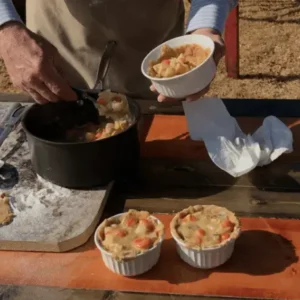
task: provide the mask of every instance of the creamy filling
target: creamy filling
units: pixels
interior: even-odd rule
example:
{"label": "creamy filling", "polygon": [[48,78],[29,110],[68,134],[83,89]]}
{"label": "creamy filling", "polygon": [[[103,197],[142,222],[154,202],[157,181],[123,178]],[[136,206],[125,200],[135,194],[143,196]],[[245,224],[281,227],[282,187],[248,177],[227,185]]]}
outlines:
{"label": "creamy filling", "polygon": [[218,212],[210,211],[204,209],[200,211],[182,215],[178,222],[176,230],[181,239],[188,245],[193,247],[197,246],[207,248],[215,246],[229,239],[236,225],[231,215],[227,214],[226,210],[219,210]]}
{"label": "creamy filling", "polygon": [[100,93],[96,105],[99,112],[99,115],[105,117],[105,118],[101,124],[97,124],[89,123],[82,126],[77,126],[67,131],[66,137],[68,142],[88,142],[92,141],[99,140],[113,136],[125,130],[133,123],[131,114],[127,99],[125,95],[111,92],[109,89]]}
{"label": "creamy filling", "polygon": [[160,78],[167,78],[172,77],[186,73],[199,65],[208,57],[210,53],[210,49],[203,49],[200,45],[194,44],[190,44],[179,46],[181,47],[172,48],[165,44],[161,49],[161,55],[156,61],[152,61],[149,66],[148,73],[150,76]]}
{"label": "creamy filling", "polygon": [[105,226],[100,237],[102,244],[107,251],[111,252],[114,256],[119,258],[136,256],[138,254],[146,251],[153,247],[161,237],[163,232],[163,225],[156,222],[148,213],[144,212],[140,215],[139,212],[130,211],[119,219]]}

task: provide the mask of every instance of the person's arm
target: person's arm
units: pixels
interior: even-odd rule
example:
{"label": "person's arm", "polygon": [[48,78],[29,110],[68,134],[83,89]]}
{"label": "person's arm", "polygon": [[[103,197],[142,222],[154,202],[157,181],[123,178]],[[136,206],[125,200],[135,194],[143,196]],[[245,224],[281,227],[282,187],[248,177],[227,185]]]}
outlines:
{"label": "person's arm", "polygon": [[0,28],[7,23],[13,21],[22,23],[22,21],[14,6],[14,5],[11,0],[1,0],[0,5]]}
{"label": "person's arm", "polygon": [[44,39],[26,28],[16,10],[11,0],[0,0],[0,56],[4,61],[8,73],[13,84],[29,94],[39,103],[44,104],[48,102],[56,102],[60,100],[77,100],[76,95],[66,81],[59,73],[57,67],[59,64],[59,56],[56,48]]}
{"label": "person's arm", "polygon": [[226,20],[228,16],[230,11],[238,4],[238,0],[191,0],[191,7],[188,21],[187,32],[192,32],[199,29],[208,28],[212,29],[220,33],[223,33],[225,26]]}

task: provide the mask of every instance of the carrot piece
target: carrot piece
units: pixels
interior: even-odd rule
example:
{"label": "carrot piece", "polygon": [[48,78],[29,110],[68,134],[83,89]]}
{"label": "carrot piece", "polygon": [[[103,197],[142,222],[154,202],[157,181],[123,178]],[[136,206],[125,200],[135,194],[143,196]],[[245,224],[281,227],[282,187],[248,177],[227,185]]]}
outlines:
{"label": "carrot piece", "polygon": [[235,225],[236,224],[232,223],[227,217],[226,221],[225,219],[222,224],[221,224],[223,228],[228,228],[232,231]]}
{"label": "carrot piece", "polygon": [[106,101],[102,98],[98,98],[97,101],[97,103],[102,105],[106,105]]}
{"label": "carrot piece", "polygon": [[221,237],[221,241],[227,240],[230,236],[231,235],[227,232],[226,232],[222,234]]}
{"label": "carrot piece", "polygon": [[202,237],[206,235],[206,234],[205,230],[204,230],[200,228],[201,229],[198,229],[196,233],[198,235],[196,236]]}
{"label": "carrot piece", "polygon": [[102,132],[97,132],[95,136],[95,139],[100,139],[102,136]]}
{"label": "carrot piece", "polygon": [[181,219],[185,218],[187,214],[185,213],[180,213],[179,216],[180,220]]}
{"label": "carrot piece", "polygon": [[197,219],[194,215],[190,215],[190,218],[189,218],[191,222],[193,222],[197,221]]}
{"label": "carrot piece", "polygon": [[155,228],[154,224],[149,220],[147,219],[141,219],[140,222],[142,224],[146,227],[147,232],[152,232]]}
{"label": "carrot piece", "polygon": [[144,237],[146,238],[138,238],[133,241],[133,245],[137,248],[142,249],[149,249],[152,245],[152,240],[150,238]]}
{"label": "carrot piece", "polygon": [[128,234],[126,230],[120,229],[114,229],[112,230],[111,230],[107,232],[106,231],[106,235],[111,235],[109,234],[115,235],[120,237],[124,237],[128,235],[126,234]]}
{"label": "carrot piece", "polygon": [[123,230],[119,229],[121,230],[116,230],[115,234],[120,237],[124,237],[128,235],[126,234],[128,234],[126,230]]}
{"label": "carrot piece", "polygon": [[193,215],[190,214],[185,217],[184,218],[182,221],[184,223],[190,222],[194,222],[197,221],[197,218]]}
{"label": "carrot piece", "polygon": [[138,223],[138,220],[136,218],[132,217],[131,217],[127,219],[126,219],[125,223],[128,227],[132,227]]}
{"label": "carrot piece", "polygon": [[202,237],[200,237],[196,235],[194,241],[196,246],[199,245],[201,245],[203,240]]}

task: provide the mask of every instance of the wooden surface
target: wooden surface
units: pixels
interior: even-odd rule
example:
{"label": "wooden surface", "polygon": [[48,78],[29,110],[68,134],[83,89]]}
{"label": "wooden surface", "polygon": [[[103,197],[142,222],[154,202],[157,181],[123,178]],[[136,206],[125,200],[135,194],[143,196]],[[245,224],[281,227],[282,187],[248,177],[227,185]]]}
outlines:
{"label": "wooden surface", "polygon": [[229,16],[226,23],[225,33],[225,37],[226,53],[225,58],[227,73],[229,77],[238,79],[239,75],[239,6],[237,6],[237,7],[233,9],[229,15]]}
{"label": "wooden surface", "polygon": [[[299,118],[300,105],[300,101],[296,100],[280,99],[233,99],[223,98],[223,102],[231,116],[235,117],[260,118],[264,118],[268,116],[272,115],[276,117],[285,118],[289,117],[292,118]],[[139,105],[140,104],[143,114],[151,115],[155,114],[172,115],[182,115],[184,114],[181,102],[169,103],[159,103],[154,100],[138,100]]]}
{"label": "wooden surface", "polygon": [[[228,111],[233,117],[262,118],[271,115],[278,117],[300,118],[300,100],[288,99],[222,99]],[[160,103],[155,100],[144,100],[136,99],[140,106],[143,114],[148,115],[162,114],[165,115],[184,115],[183,108],[181,102],[164,103]],[[0,93],[0,102],[34,103],[31,97],[25,94],[20,94]]]}
{"label": "wooden surface", "polygon": [[208,162],[196,162],[184,160],[172,161],[150,159],[143,161],[141,174],[143,174],[140,182],[132,187],[120,187],[118,203],[125,203],[126,209],[132,208],[149,210],[155,212],[171,212],[178,211],[190,205],[199,204],[211,204],[224,205],[241,216],[255,216],[293,218],[300,218],[300,213],[299,198],[300,184],[299,171],[289,171],[296,165],[290,164],[280,164],[278,163],[264,169],[251,172],[248,176],[244,176],[238,179],[234,179],[227,175],[220,172]]}
{"label": "wooden surface", "polygon": [[78,289],[55,288],[47,287],[23,286],[0,286],[0,299],[7,300],[34,300],[32,299],[41,300],[194,300],[198,299],[205,300],[227,300],[230,298],[216,297],[210,297],[175,295],[165,295],[133,293],[125,293],[114,291],[110,291]]}
{"label": "wooden surface", "polygon": [[[144,136],[145,142],[142,146],[144,158],[142,165],[141,180],[132,186],[120,186],[111,195],[106,208],[106,214],[112,214],[129,207],[146,209],[153,212],[169,212],[176,211],[193,203],[223,203],[234,210],[240,215],[247,216],[259,216],[300,218],[299,199],[300,162],[299,151],[300,143],[299,118],[285,118],[284,120],[293,130],[295,142],[295,149],[294,153],[284,156],[270,166],[263,168],[259,168],[249,174],[238,179],[233,179],[218,169],[209,161],[202,143],[195,143],[187,138],[187,129],[184,119],[177,116],[165,120],[160,116],[151,116],[156,113],[165,114],[182,114],[182,108],[180,104],[176,106],[161,105],[154,101],[141,101],[142,111],[149,116],[144,117]],[[146,295],[126,294],[110,291],[78,291],[66,289],[51,289],[55,295],[62,295],[60,299],[68,299],[72,294],[80,299],[90,299],[87,297],[99,297],[99,299],[138,299],[142,297],[148,299],[207,299],[203,297],[190,297]],[[20,287],[10,287],[4,287],[6,295],[10,295],[14,299],[25,299],[29,295],[43,295],[43,299],[49,299],[48,288]],[[256,129],[262,122],[262,118],[251,118],[243,117],[238,119],[242,128],[246,131],[250,132]],[[299,101],[293,102],[287,112],[296,115],[295,107],[299,106]],[[274,115],[281,115],[276,102],[268,108],[272,110]],[[255,102],[254,107],[249,107],[253,114],[257,108]],[[236,102],[243,108],[242,98]],[[25,100],[19,96],[19,100]]]}
{"label": "wooden surface", "polygon": [[[18,214],[15,215],[13,222],[1,228],[0,235],[0,250],[19,251],[26,252],[24,251],[45,252],[64,252],[72,250],[86,243],[93,234],[98,224],[101,217],[112,186],[111,183],[105,190],[90,192],[83,192],[79,195],[64,199],[65,203],[62,205],[62,201],[40,201],[46,205],[46,209],[40,210],[32,208],[18,212],[22,214],[22,220],[29,219],[25,222],[17,222]],[[59,223],[56,227],[52,220],[59,218]],[[16,195],[14,205],[17,205],[18,199],[21,195]],[[39,206],[39,203],[33,207]],[[40,211],[41,215],[37,215]],[[89,202],[87,205],[87,198]],[[15,209],[12,210],[16,213]]]}
{"label": "wooden surface", "polygon": [[[186,120],[184,116],[172,116],[156,115],[154,116],[144,116],[143,133],[146,142],[142,146],[142,153],[144,157],[165,158],[182,158],[198,160],[205,160],[210,161],[204,145],[202,142],[190,140],[188,132]],[[294,151],[290,154],[281,156],[278,161],[283,162],[295,162],[299,161],[300,140],[300,121],[296,118],[280,118],[291,129],[294,136]],[[248,118],[244,117],[237,119],[242,130],[246,133],[253,133],[258,127],[262,125],[263,119],[261,118]]]}
{"label": "wooden surface", "polygon": [[[201,270],[190,267],[182,261],[176,252],[176,244],[171,237],[169,225],[174,215],[168,214],[157,214],[156,216],[165,226],[165,236],[162,244],[160,260],[156,266],[148,272],[135,278],[127,278],[114,274],[106,268],[92,239],[84,246],[64,254],[32,253],[1,253],[1,259],[0,277],[3,283],[12,284],[46,285],[56,287],[88,289],[104,289],[135,292],[173,294],[200,295],[211,295],[254,298],[256,297],[269,299],[275,296],[290,300],[298,300],[300,292],[300,263],[298,257],[300,253],[300,221],[264,218],[241,218],[242,233],[236,242],[232,258],[224,265],[211,270]],[[273,286],[272,282],[281,283]]]}
{"label": "wooden surface", "polygon": [[[62,252],[71,250],[85,243],[93,233],[100,219],[109,193],[113,184],[107,186],[100,189],[86,190],[72,190],[60,187],[50,183],[37,176],[32,167],[30,153],[24,132],[19,125],[6,139],[0,147],[0,157],[5,163],[4,167],[0,169],[0,190],[7,192],[11,198],[10,203],[14,215],[13,222],[0,228],[0,250]],[[0,120],[5,116],[12,103],[0,103]],[[88,205],[86,205],[88,198],[89,200]]]}
{"label": "wooden surface", "polygon": [[[297,218],[300,216],[299,196],[300,184],[300,133],[299,120],[295,118],[282,118],[284,122],[291,127],[294,137],[294,152],[283,156],[270,165],[262,168],[257,168],[248,174],[239,178],[234,178],[217,168],[209,159],[204,144],[200,142],[191,141],[188,137],[186,122],[183,116],[156,116],[152,117],[146,116],[144,122],[152,122],[145,134],[145,142],[142,146],[143,156],[148,159],[143,160],[139,184],[120,192],[120,202],[125,201],[127,208],[142,208],[161,212],[176,211],[194,203],[205,203],[226,204],[231,209],[244,216],[261,216]],[[252,133],[262,122],[262,118],[238,118],[241,127],[245,132]]]}

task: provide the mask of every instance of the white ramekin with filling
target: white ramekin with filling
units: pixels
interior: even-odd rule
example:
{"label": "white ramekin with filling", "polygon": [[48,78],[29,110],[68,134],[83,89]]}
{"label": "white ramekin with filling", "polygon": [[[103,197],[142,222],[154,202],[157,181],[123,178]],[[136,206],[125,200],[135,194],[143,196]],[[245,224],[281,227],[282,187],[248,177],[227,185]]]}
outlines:
{"label": "white ramekin with filling", "polygon": [[[193,267],[204,269],[209,269],[217,267],[225,263],[231,257],[234,250],[235,243],[240,233],[240,224],[239,220],[234,213],[226,209],[226,208],[213,205],[196,205],[183,210],[175,215],[170,224],[171,234],[176,243],[177,251],[182,260]],[[210,234],[212,238],[220,238],[219,242],[212,242],[210,246],[206,246],[205,243],[194,243],[184,237],[180,232],[179,226],[181,226],[183,218],[191,218],[190,216],[195,214],[197,220],[201,218],[198,213],[206,210],[217,217],[215,218],[224,218],[224,222],[225,224],[225,218],[229,220],[229,229],[227,233],[225,226],[223,232],[221,223],[223,220],[220,220],[220,226],[218,225],[218,219],[216,219],[216,229],[220,234],[216,233],[215,237],[211,232],[203,233],[202,240],[204,239],[205,234],[209,235]],[[190,239],[193,239],[193,231],[195,235],[202,229],[198,227],[196,220],[194,226],[191,221],[190,229],[191,231]],[[187,228],[189,228],[189,224],[186,224]],[[224,236],[224,240],[222,240],[223,234]]]}
{"label": "white ramekin with filling", "polygon": [[[164,226],[159,219],[151,215],[146,212],[140,212],[131,210],[127,213],[124,213],[116,215],[110,218],[106,219],[100,224],[95,233],[94,238],[95,243],[100,252],[105,265],[113,272],[125,276],[135,276],[140,275],[148,271],[156,265],[159,259],[160,255],[161,247],[164,237]],[[158,237],[153,240],[153,243],[149,249],[129,251],[127,253],[120,251],[119,256],[117,251],[109,251],[105,245],[105,228],[120,221],[125,215],[131,212],[138,215],[141,214],[148,214],[147,219],[151,221],[154,225],[157,232],[156,235]],[[141,222],[140,220],[137,222]]]}

